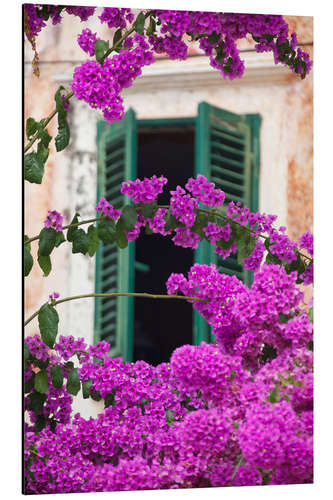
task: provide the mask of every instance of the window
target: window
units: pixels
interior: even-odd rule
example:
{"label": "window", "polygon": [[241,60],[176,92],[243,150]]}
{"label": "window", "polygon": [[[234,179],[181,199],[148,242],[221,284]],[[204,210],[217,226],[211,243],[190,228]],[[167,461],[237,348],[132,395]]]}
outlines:
{"label": "window", "polygon": [[[137,120],[133,110],[128,111],[123,121],[110,125],[104,122],[98,124],[98,197],[103,196],[118,209],[129,200],[120,193],[120,183],[126,180],[164,174],[169,180],[165,194],[159,196],[160,204],[168,203],[168,191],[179,185],[184,186],[187,179],[200,173],[204,175],[226,193],[226,201],[241,201],[254,210],[258,209],[259,155],[259,140],[260,116],[256,114],[238,115],[212,106],[206,103],[200,103],[197,117],[177,119]],[[113,356],[122,356],[125,361],[143,359],[153,364],[168,360],[171,353],[176,347],[185,343],[199,343],[203,340],[211,342],[210,327],[198,314],[192,312],[192,306],[185,301],[144,299],[128,297],[118,297],[114,299],[95,298],[95,341],[106,340],[111,343]],[[174,246],[170,240],[157,235],[143,235],[124,250],[119,250],[115,244],[101,245],[96,254],[96,293],[108,293],[115,291],[134,291],[154,293],[165,293],[164,284],[171,272],[187,272],[194,261],[201,263],[215,262],[221,272],[236,275],[246,283],[251,283],[251,273],[242,269],[237,263],[237,256],[232,256],[224,261],[213,252],[209,244],[203,240],[196,251]]]}

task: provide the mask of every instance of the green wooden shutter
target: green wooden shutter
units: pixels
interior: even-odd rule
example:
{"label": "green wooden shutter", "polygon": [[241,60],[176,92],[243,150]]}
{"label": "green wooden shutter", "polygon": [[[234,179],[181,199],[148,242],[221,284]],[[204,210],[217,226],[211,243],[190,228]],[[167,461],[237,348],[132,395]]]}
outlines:
{"label": "green wooden shutter", "polygon": [[[223,110],[203,102],[199,104],[196,126],[195,159],[195,175],[202,174],[215,183],[216,187],[221,189],[226,193],[225,205],[232,200],[236,202],[240,201],[253,210],[258,210],[259,149],[259,136],[260,119],[259,115],[240,115]],[[213,261],[217,266],[220,272],[236,276],[247,284],[251,283],[252,273],[243,269],[237,262],[237,256],[233,254],[228,258],[224,260],[213,252],[212,246],[206,241],[202,241],[195,253],[195,262],[208,264]],[[194,326],[194,343],[199,344],[201,340],[210,341],[210,328],[205,321],[195,311]]]}
{"label": "green wooden shutter", "polygon": [[[137,126],[134,110],[129,110],[122,121],[111,124],[99,121],[97,138],[98,146],[98,168],[97,199],[103,196],[117,209],[128,203],[128,198],[120,193],[121,183],[127,180],[134,180],[136,176],[137,142]],[[131,361],[133,354],[133,323],[134,303],[132,297],[118,297],[114,299],[95,298],[95,330],[94,341],[105,340],[111,344],[111,355],[116,356],[122,356],[125,361]],[[134,292],[134,265],[135,243],[131,242],[126,249],[119,249],[115,243],[100,245],[96,255],[96,268],[95,287],[96,293],[109,293],[115,291]]]}

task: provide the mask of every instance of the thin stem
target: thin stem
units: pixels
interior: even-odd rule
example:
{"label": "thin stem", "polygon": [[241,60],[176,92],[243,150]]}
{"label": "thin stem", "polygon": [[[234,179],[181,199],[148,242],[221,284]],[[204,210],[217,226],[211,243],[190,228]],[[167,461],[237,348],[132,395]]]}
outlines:
{"label": "thin stem", "polygon": [[[176,295],[153,294],[141,292],[143,293],[116,292],[111,293],[93,293],[74,296],[68,297],[55,301],[52,305],[58,305],[58,304],[78,299],[95,297],[110,298],[119,296],[134,297],[148,298],[155,299],[171,299],[190,300],[204,302],[206,303],[209,302],[208,300],[196,297],[192,297]],[[24,327],[35,318],[39,314],[40,308],[34,313],[24,322]],[[47,301],[43,306],[48,303]]]}
{"label": "thin stem", "polygon": [[[44,119],[43,124],[43,129],[45,129],[48,124],[52,119],[58,112],[57,109],[54,109],[47,118]],[[38,132],[37,132],[28,143],[25,147],[24,149],[24,153],[26,153],[38,138]],[[68,102],[70,98],[74,95],[72,91],[65,96],[64,101]]]}
{"label": "thin stem", "polygon": [[235,467],[235,468],[231,477],[231,480],[235,480],[234,479],[240,467],[244,462],[245,464],[245,460],[243,456],[241,454],[241,456]]}
{"label": "thin stem", "polygon": [[[94,218],[90,219],[89,219],[76,223],[70,224],[63,226],[63,230],[70,228],[75,227],[92,222],[102,220],[105,218],[102,216]],[[38,235],[29,239],[24,242],[24,245],[26,245],[32,242],[33,241],[38,240],[40,236]]]}

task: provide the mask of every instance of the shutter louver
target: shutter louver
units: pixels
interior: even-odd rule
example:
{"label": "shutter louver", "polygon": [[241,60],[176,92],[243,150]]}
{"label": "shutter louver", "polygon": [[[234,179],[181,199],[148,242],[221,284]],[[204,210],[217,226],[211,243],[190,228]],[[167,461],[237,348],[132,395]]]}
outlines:
{"label": "shutter louver", "polygon": [[[98,189],[97,198],[104,197],[116,208],[120,210],[124,204],[128,204],[129,199],[120,193],[121,183],[127,180],[134,180],[136,176],[136,144],[137,138],[135,114],[133,110],[129,110],[122,121],[110,125],[105,122],[98,123]],[[105,340],[111,344],[111,355],[123,357],[124,361],[131,361],[133,348],[133,297],[118,297],[116,298],[95,298],[95,341]],[[97,251],[96,258],[96,293],[127,292],[134,292],[134,255],[135,243],[133,242],[125,249],[120,250],[116,243],[108,244],[102,243]]]}
{"label": "shutter louver", "polygon": [[[258,115],[238,115],[212,106],[204,102],[199,104],[196,129],[196,158],[195,173],[204,175],[226,194],[225,205],[231,201],[240,202],[254,210],[258,208],[253,206],[253,200],[257,198],[257,194],[253,196],[253,190],[259,187],[253,183],[253,161],[259,161],[259,152],[253,157],[253,125],[255,121],[258,131],[260,122]],[[224,260],[214,252],[212,246],[206,241],[202,241],[195,253],[195,261],[201,263],[214,262],[221,273],[235,275],[247,284],[251,283],[251,273],[244,269],[237,263],[237,255],[233,254]],[[205,340],[210,341],[210,328],[195,312],[195,343]]]}

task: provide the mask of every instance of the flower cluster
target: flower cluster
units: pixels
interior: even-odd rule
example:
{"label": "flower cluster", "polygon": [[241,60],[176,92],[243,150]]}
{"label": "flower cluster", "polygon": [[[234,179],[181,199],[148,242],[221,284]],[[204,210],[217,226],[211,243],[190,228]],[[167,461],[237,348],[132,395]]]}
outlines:
{"label": "flower cluster", "polygon": [[[93,61],[87,61],[76,67],[73,76],[72,89],[74,94],[77,99],[86,101],[93,108],[98,108],[102,110],[105,120],[109,122],[117,121],[122,119],[124,115],[123,102],[120,92],[125,88],[131,86],[134,80],[140,75],[143,66],[151,64],[154,60],[153,53],[148,48],[148,44],[144,43],[144,38],[136,34],[133,39],[137,45],[132,51],[124,50],[110,58],[106,58],[103,64]],[[88,50],[92,50],[92,43],[85,40],[85,46]]]}
{"label": "flower cluster", "polygon": [[82,50],[83,50],[88,54],[93,57],[95,53],[94,47],[95,48],[96,41],[101,39],[97,37],[97,33],[92,33],[90,29],[86,27],[78,36],[78,43]]}
{"label": "flower cluster", "polygon": [[[85,492],[273,484],[291,484],[312,483],[313,476],[313,354],[306,344],[312,335],[305,313],[298,310],[300,295],[292,281],[279,266],[267,266],[255,276],[253,287],[249,289],[233,277],[220,275],[214,266],[194,265],[187,280],[183,275],[173,274],[168,281],[168,291],[196,294],[209,299],[209,303],[200,303],[201,313],[212,320],[221,312],[220,319],[224,324],[224,331],[234,331],[237,340],[245,330],[253,329],[260,332],[264,328],[288,341],[275,357],[263,361],[261,349],[257,350],[252,365],[248,367],[248,358],[255,353],[250,345],[242,354],[232,349],[227,354],[222,334],[216,345],[203,342],[198,346],[186,345],[175,349],[169,362],[154,367],[143,361],[124,363],[121,358],[108,357],[108,345],[104,340],[95,346],[87,346],[83,340],[60,336],[54,347],[55,355],[38,337],[27,337],[26,342],[31,355],[25,370],[26,406],[30,419],[25,434],[26,489],[29,494]],[[105,409],[94,418],[86,419],[78,414],[70,416],[72,397],[66,393],[72,356],[78,356],[78,379],[91,397],[104,400]],[[47,371],[48,385],[42,408],[36,408],[38,393],[31,382],[38,372],[38,361],[48,362]],[[54,387],[52,376],[55,366],[63,370],[64,379],[62,387]],[[282,324],[275,311],[293,312],[294,316]],[[252,315],[245,308],[244,296],[249,302],[249,310],[257,303],[257,308]],[[271,318],[265,315],[272,303]]]}
{"label": "flower cluster", "polygon": [[100,213],[111,219],[115,219],[115,220],[119,218],[121,214],[121,212],[114,208],[104,197],[100,197],[100,199],[96,206],[96,211]]}
{"label": "flower cluster", "polygon": [[44,227],[47,228],[55,228],[56,232],[62,231],[62,225],[64,217],[60,213],[55,210],[49,210],[48,213],[46,220],[44,222]]}
{"label": "flower cluster", "polygon": [[215,189],[215,184],[212,182],[208,182],[206,177],[199,173],[196,178],[197,179],[191,178],[189,179],[185,186],[188,191],[191,192],[192,196],[195,196],[198,200],[200,202],[207,206],[214,207],[218,207],[223,204],[225,197],[225,193],[219,189]]}
{"label": "flower cluster", "polygon": [[126,8],[104,8],[102,13],[99,17],[101,23],[107,23],[109,28],[125,28],[127,23],[132,23],[134,16],[130,9]]}
{"label": "flower cluster", "polygon": [[157,196],[163,192],[163,187],[168,181],[163,175],[157,178],[155,174],[150,178],[144,178],[143,180],[137,179],[134,181],[126,181],[122,183],[121,192],[122,194],[126,194],[135,203],[151,203],[156,200]]}

